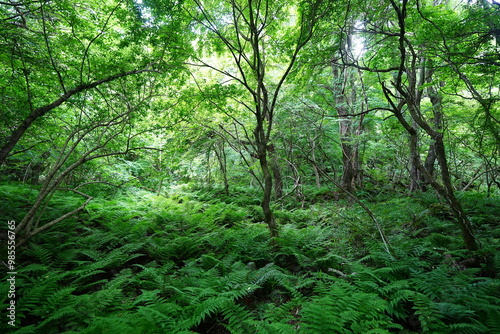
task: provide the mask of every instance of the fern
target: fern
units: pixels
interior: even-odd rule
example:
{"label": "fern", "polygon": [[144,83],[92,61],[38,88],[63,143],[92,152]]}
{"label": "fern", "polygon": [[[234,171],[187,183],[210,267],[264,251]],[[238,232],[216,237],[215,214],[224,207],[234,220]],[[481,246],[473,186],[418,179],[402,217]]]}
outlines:
{"label": "fern", "polygon": [[500,311],[498,309],[487,312],[486,317],[486,321],[485,319],[484,323],[489,329],[491,333],[500,333]]}
{"label": "fern", "polygon": [[458,323],[454,324],[450,324],[449,329],[455,334],[478,334],[497,333],[492,331],[491,331],[486,327],[480,323]]}
{"label": "fern", "polygon": [[59,283],[64,279],[67,274],[59,272],[51,272],[43,276],[30,282],[26,279],[18,279],[16,283],[20,286],[27,287],[20,291],[20,296],[18,300],[18,304],[20,307],[16,310],[18,318],[26,318],[28,315],[33,314],[38,315],[41,309],[39,306],[45,304],[48,298],[56,293],[60,288]]}
{"label": "fern", "polygon": [[223,317],[228,323],[223,326],[233,334],[237,334],[258,333],[257,328],[258,321],[254,318],[253,314],[244,307],[240,305],[234,304],[230,304],[225,306],[221,313]]}
{"label": "fern", "polygon": [[48,265],[52,263],[52,259],[54,255],[53,253],[54,252],[49,249],[43,247],[43,246],[35,244],[36,243],[30,243],[30,248],[32,249],[34,257],[36,262]]}
{"label": "fern", "polygon": [[39,276],[50,271],[51,267],[48,265],[37,263],[32,263],[25,266],[18,270],[19,275],[25,275],[30,277]]}
{"label": "fern", "polygon": [[310,302],[304,304],[301,314],[301,322],[300,333],[369,333],[375,331],[389,333],[389,329],[402,328],[394,323],[385,313],[387,309],[387,302],[374,294],[367,293],[356,291],[354,287],[340,281],[332,284],[319,284],[317,290],[318,296],[312,298]]}
{"label": "fern", "polygon": [[78,312],[75,311],[74,305],[69,305],[60,308],[50,314],[46,319],[36,326],[38,332],[43,332],[47,328],[53,328],[58,326],[63,319],[65,324],[70,324],[81,316]]}
{"label": "fern", "polygon": [[299,319],[300,321],[300,312],[302,305],[306,302],[306,298],[301,297],[297,298],[294,298],[287,302],[280,305],[276,305],[272,303],[266,304],[262,307],[265,309],[260,322],[262,333],[281,333],[285,334],[292,333],[297,333],[297,331],[300,326]]}
{"label": "fern", "polygon": [[[128,333],[146,333],[145,328],[136,328],[134,323],[130,323],[129,317],[111,316],[112,317],[98,317],[94,318],[91,324],[84,330],[79,333],[86,333],[90,334],[97,333],[121,334]],[[153,334],[160,332],[154,332],[154,327],[150,327],[153,331],[149,332]]]}
{"label": "fern", "polygon": [[[19,299],[18,317],[22,322],[19,333],[169,333],[180,334],[213,330],[235,333],[283,334],[302,333],[386,333],[390,332],[457,333],[500,333],[500,292],[498,279],[480,277],[480,270],[464,270],[454,265],[463,254],[452,249],[436,248],[434,237],[408,239],[406,234],[399,231],[393,235],[394,256],[381,251],[379,245],[370,241],[361,214],[345,212],[356,216],[345,225],[331,222],[333,203],[290,212],[283,210],[279,212],[280,219],[294,224],[283,225],[277,253],[270,248],[266,225],[248,222],[243,216],[253,209],[224,204],[232,198],[215,198],[213,204],[194,201],[187,192],[175,200],[140,192],[142,201],[123,193],[113,201],[96,201],[89,209],[92,224],[67,221],[64,229],[77,231],[61,240],[61,231],[41,235],[27,248],[18,271]],[[451,228],[422,215],[420,223],[428,224],[426,234],[441,229],[446,232]],[[398,225],[405,220],[390,209]],[[0,291],[6,291],[6,284],[0,284]],[[362,243],[366,248],[356,249]]]}

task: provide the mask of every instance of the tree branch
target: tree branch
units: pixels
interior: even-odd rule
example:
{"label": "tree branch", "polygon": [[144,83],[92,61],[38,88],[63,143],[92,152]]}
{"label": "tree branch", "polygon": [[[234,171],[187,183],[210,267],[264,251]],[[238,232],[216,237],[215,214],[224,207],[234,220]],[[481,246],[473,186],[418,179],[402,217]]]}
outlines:
{"label": "tree branch", "polygon": [[159,73],[158,71],[150,69],[142,69],[126,72],[125,72],[110,76],[106,78],[89,83],[79,85],[63,94],[61,97],[51,103],[35,109],[23,121],[12,133],[8,140],[0,149],[0,166],[4,163],[12,150],[27,130],[36,120],[67,101],[73,96],[81,92],[95,88],[100,85],[113,81],[120,78],[146,72],[154,72]]}

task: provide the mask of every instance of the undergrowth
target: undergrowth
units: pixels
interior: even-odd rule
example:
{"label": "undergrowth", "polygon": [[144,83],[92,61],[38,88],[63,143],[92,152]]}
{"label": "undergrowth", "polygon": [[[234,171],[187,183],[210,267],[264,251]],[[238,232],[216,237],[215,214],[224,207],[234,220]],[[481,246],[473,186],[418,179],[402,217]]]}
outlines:
{"label": "undergrowth", "polygon": [[[254,194],[241,192],[232,199],[222,192],[198,190],[164,197],[140,189],[107,199],[96,199],[76,218],[64,221],[46,232],[36,236],[18,253],[16,313],[17,328],[8,326],[3,313],[0,331],[15,333],[278,333],[500,333],[499,227],[500,207],[496,201],[478,196],[464,200],[484,249],[474,256],[482,260],[470,264],[471,255],[463,253],[457,228],[445,213],[445,208],[425,197],[409,198],[402,197],[370,204],[390,239],[392,255],[385,252],[378,240],[377,232],[364,212],[351,203],[320,200],[304,208],[286,204],[276,210],[281,233],[274,246],[269,243],[268,231],[257,213]],[[26,204],[30,189],[10,185],[0,187],[2,194],[10,198],[12,211]],[[4,313],[6,309],[8,287],[3,276],[0,292]],[[64,198],[58,198],[53,208],[64,202]]]}

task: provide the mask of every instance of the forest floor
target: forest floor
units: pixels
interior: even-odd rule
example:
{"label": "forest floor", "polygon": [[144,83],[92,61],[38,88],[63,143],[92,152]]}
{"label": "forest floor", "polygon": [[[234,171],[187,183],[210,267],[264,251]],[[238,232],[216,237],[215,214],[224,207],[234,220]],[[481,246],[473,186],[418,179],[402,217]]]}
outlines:
{"label": "forest floor", "polygon": [[[220,190],[184,186],[160,195],[140,189],[130,189],[121,193],[98,196],[79,214],[34,237],[17,251],[16,302],[16,327],[9,326],[3,314],[0,332],[33,333],[326,333],[500,333],[500,198],[471,192],[458,194],[473,224],[481,250],[473,254],[465,251],[458,227],[444,204],[440,204],[433,193],[358,195],[377,218],[390,243],[389,253],[384,247],[377,227],[362,208],[347,199],[336,199],[328,189],[306,189],[304,202],[292,197],[273,205],[281,235],[272,244],[261,214],[259,191],[234,187],[229,195]],[[11,220],[20,221],[37,191],[23,184],[0,184],[1,210]],[[81,204],[81,198],[55,194],[40,220],[54,219]],[[0,287],[4,314],[8,303],[8,286],[5,276]]]}

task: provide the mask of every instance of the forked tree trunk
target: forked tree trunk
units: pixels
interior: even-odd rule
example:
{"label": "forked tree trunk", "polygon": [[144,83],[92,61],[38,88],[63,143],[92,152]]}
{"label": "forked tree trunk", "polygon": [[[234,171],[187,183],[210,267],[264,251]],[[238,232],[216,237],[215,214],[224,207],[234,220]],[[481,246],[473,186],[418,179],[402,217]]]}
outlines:
{"label": "forked tree trunk", "polygon": [[224,49],[232,54],[233,62],[238,74],[231,74],[224,69],[215,67],[202,62],[206,66],[226,75],[232,80],[236,80],[247,92],[252,102],[236,99],[246,110],[250,110],[254,116],[255,126],[253,133],[254,140],[252,152],[257,154],[264,182],[259,182],[263,189],[262,207],[265,221],[270,231],[271,240],[274,244],[278,235],[278,228],[271,209],[271,200],[273,188],[273,179],[268,154],[275,108],[278,101],[278,95],[295,64],[302,49],[312,38],[315,26],[320,18],[324,15],[324,9],[321,0],[310,0],[298,17],[298,29],[294,43],[287,37],[287,41],[293,43],[287,58],[289,59],[285,65],[282,73],[277,78],[274,72],[272,76],[267,74],[267,45],[275,43],[269,30],[273,17],[274,10],[280,8],[275,2],[269,0],[256,2],[252,1],[244,2],[231,1],[227,4],[232,7],[232,13],[226,17],[226,23],[221,24],[220,20],[211,14],[202,1],[194,0],[201,15],[192,16],[192,18],[211,31],[222,44]]}
{"label": "forked tree trunk", "polygon": [[[428,132],[435,144],[436,152],[436,156],[441,172],[442,185],[436,180],[435,176],[431,175],[424,165],[419,156],[415,157],[415,163],[424,180],[433,187],[442,198],[445,199],[451,210],[454,217],[459,225],[464,243],[467,249],[471,251],[475,251],[479,249],[473,231],[472,225],[458,199],[456,198],[451,180],[442,133],[436,132]],[[408,132],[410,136],[415,139],[418,135],[416,130],[408,124],[401,113],[396,110],[395,114]],[[411,116],[416,116],[413,112]],[[427,131],[431,126],[427,126]]]}

